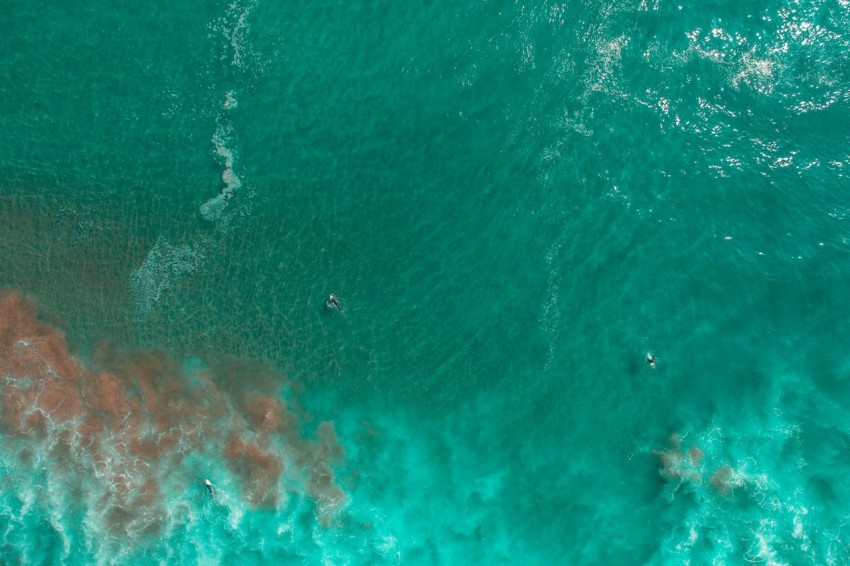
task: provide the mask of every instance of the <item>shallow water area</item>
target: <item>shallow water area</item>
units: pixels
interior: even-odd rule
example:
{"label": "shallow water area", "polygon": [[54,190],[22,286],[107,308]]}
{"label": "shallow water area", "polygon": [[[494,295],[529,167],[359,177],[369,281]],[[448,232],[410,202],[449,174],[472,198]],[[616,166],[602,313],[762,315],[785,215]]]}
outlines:
{"label": "shallow water area", "polygon": [[285,562],[341,564],[739,563],[840,565],[848,560],[846,454],[848,274],[847,197],[850,14],[841,2],[683,5],[654,0],[525,4],[506,1],[281,5],[259,0],[117,7],[98,2],[80,6],[12,1],[3,12],[0,129],[0,363],[0,561],[15,563]]}

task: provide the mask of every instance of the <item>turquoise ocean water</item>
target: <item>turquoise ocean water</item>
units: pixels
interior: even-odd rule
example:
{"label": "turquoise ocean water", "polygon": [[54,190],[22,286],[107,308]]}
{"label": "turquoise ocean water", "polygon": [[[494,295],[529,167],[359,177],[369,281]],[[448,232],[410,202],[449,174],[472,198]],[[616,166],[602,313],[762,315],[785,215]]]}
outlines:
{"label": "turquoise ocean water", "polygon": [[[298,564],[844,564],[850,562],[850,331],[850,4],[845,0],[668,2],[661,0],[586,2],[274,2],[254,0],[129,3],[7,0],[0,12],[0,336],[0,562],[12,564]],[[342,313],[324,304],[329,292],[341,298]]]}

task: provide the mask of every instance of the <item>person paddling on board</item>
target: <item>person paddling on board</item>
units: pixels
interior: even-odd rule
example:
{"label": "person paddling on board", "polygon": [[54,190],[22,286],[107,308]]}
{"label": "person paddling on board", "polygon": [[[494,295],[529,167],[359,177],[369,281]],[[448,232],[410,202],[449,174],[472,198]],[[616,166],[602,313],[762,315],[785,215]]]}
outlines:
{"label": "person paddling on board", "polygon": [[656,365],[656,361],[654,356],[650,353],[647,353],[646,359],[646,363],[650,365],[652,369],[655,369]]}
{"label": "person paddling on board", "polygon": [[205,484],[210,494],[210,498],[214,500],[215,494],[215,492],[213,486],[209,480],[205,478]]}
{"label": "person paddling on board", "polygon": [[343,308],[342,308],[341,304],[337,298],[333,293],[331,293],[328,300],[326,304],[330,308],[331,306],[335,307],[338,311],[342,312]]}

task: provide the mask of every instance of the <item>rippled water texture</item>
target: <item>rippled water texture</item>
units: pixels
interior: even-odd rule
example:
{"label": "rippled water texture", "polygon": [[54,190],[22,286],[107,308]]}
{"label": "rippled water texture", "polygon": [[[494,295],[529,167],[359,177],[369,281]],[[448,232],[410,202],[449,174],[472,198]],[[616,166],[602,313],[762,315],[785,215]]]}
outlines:
{"label": "rippled water texture", "polygon": [[847,169],[850,164],[850,6],[846,1],[676,4],[653,0],[522,4],[508,1],[280,4],[262,0],[122,6],[13,0],[0,12],[0,132],[0,562],[35,564],[144,563],[511,564],[844,564],[850,556],[846,534],[850,430],[846,320],[850,320]]}

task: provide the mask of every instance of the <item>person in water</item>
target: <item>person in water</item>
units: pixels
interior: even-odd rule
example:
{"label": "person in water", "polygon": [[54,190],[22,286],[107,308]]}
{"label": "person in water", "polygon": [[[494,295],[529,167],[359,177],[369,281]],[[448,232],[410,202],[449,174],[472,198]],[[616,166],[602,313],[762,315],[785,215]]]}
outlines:
{"label": "person in water", "polygon": [[654,356],[650,353],[648,353],[646,359],[646,363],[650,365],[652,367],[651,368],[655,369],[656,365],[656,361]]}
{"label": "person in water", "polygon": [[343,310],[341,304],[337,298],[333,293],[331,293],[327,302],[328,307],[332,306],[334,307],[341,312]]}
{"label": "person in water", "polygon": [[213,486],[209,480],[205,478],[205,484],[210,494],[210,498],[214,500],[215,494],[215,492]]}

